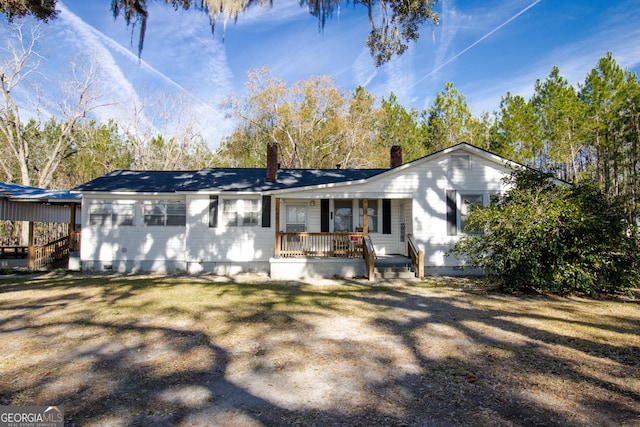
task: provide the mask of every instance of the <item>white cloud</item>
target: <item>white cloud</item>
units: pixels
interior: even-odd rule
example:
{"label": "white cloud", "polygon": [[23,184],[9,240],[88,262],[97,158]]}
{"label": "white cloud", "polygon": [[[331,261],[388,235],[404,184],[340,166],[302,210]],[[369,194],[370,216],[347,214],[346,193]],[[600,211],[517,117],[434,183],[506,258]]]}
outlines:
{"label": "white cloud", "polygon": [[[59,51],[55,53],[68,61],[73,60],[73,56],[84,52],[88,52],[92,60],[99,64],[102,89],[111,89],[107,95],[114,102],[118,102],[117,106],[105,107],[97,114],[107,116],[103,118],[121,119],[131,115],[133,111],[129,110],[126,105],[140,104],[140,100],[134,87],[124,74],[111,53],[105,48],[104,41],[107,37],[102,37],[94,28],[88,25],[59,2],[57,7],[60,12],[59,18],[51,23],[50,29],[54,31],[58,30],[68,34],[67,39],[73,42],[72,46],[65,44],[66,56]],[[124,102],[129,100],[128,104]]]}
{"label": "white cloud", "polygon": [[[399,101],[412,97],[415,78],[415,74],[413,65],[415,61],[415,56],[413,51],[408,51],[400,57],[395,58],[384,66],[382,70],[386,79],[385,90],[382,92],[389,95],[392,91]],[[385,94],[383,98],[389,98]]]}
{"label": "white cloud", "polygon": [[[177,97],[186,97],[191,100],[192,107],[203,121],[202,132],[212,148],[216,147],[223,136],[230,131],[228,121],[218,105],[232,88],[232,74],[226,63],[226,53],[220,42],[212,37],[206,19],[202,21],[203,14],[186,12],[180,15],[172,9],[155,6],[150,7],[153,20],[148,27],[145,48],[141,59],[131,50],[137,47],[126,48],[120,42],[87,23],[59,1],[60,17],[46,25],[49,31],[67,34],[65,38],[70,42],[56,48],[52,57],[59,61],[65,61],[71,56],[80,52],[88,53],[100,66],[104,87],[108,87],[110,95],[119,102],[98,112],[102,120],[115,119],[125,128],[135,114],[134,110],[158,99],[158,91],[166,94],[175,93]],[[121,20],[113,24],[121,27],[114,34],[120,38],[129,31]],[[150,118],[147,122],[158,122]]]}
{"label": "white cloud", "polygon": [[640,5],[626,4],[604,15],[600,24],[592,29],[590,37],[576,40],[570,43],[550,49],[547,54],[532,61],[528,67],[508,76],[500,75],[491,80],[471,81],[466,84],[461,91],[467,95],[467,100],[475,115],[485,111],[493,112],[499,108],[500,98],[508,92],[528,99],[533,95],[536,79],[545,80],[554,66],[558,66],[561,75],[574,87],[579,83],[583,83],[588,73],[596,66],[599,59],[611,51],[616,61],[621,67],[631,69],[640,65],[640,26],[637,19],[623,19],[619,12],[623,10],[631,16],[640,16]]}
{"label": "white cloud", "polygon": [[441,23],[439,27],[434,30],[434,38],[436,38],[435,49],[433,57],[433,65],[430,71],[420,78],[416,83],[423,79],[432,76],[439,78],[443,67],[450,59],[454,46],[454,42],[464,21],[468,21],[472,19],[467,15],[463,14],[455,8],[455,2],[443,2],[443,9],[441,15]]}
{"label": "white cloud", "polygon": [[360,85],[364,87],[369,86],[378,73],[378,71],[372,64],[372,59],[369,50],[366,48],[362,48],[352,64],[353,78]]}

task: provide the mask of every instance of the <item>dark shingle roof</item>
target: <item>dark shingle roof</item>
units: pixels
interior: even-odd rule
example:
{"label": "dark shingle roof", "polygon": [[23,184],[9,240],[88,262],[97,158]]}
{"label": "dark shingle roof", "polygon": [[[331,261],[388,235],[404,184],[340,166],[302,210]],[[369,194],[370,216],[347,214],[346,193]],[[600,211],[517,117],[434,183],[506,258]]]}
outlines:
{"label": "dark shingle roof", "polygon": [[266,168],[206,168],[198,171],[141,171],[121,170],[115,171],[76,187],[71,191],[78,192],[128,192],[159,193],[209,191],[214,192],[240,192],[245,191],[260,192],[309,186],[353,181],[368,178],[389,169],[282,169],[278,171],[278,178],[275,182],[266,180]]}
{"label": "dark shingle roof", "polygon": [[160,192],[162,193],[175,192],[177,187],[186,180],[191,178],[197,172],[193,171],[142,171],[116,170],[102,176],[93,180],[75,187],[72,191],[77,192],[87,191],[108,192]]}

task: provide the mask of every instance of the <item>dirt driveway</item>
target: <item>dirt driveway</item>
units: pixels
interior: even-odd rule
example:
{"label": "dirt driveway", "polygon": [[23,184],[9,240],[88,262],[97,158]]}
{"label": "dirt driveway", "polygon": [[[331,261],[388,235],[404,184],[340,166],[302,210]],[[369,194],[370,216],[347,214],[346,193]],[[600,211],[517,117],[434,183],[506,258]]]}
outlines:
{"label": "dirt driveway", "polygon": [[435,284],[412,281],[370,285],[365,282],[272,283],[268,278],[251,276],[235,278],[193,277],[46,275],[32,278],[0,278],[0,405],[64,405],[66,424],[93,426],[344,426],[640,426],[640,304],[630,299],[596,301],[578,298],[514,297],[485,293],[472,283],[457,281]]}

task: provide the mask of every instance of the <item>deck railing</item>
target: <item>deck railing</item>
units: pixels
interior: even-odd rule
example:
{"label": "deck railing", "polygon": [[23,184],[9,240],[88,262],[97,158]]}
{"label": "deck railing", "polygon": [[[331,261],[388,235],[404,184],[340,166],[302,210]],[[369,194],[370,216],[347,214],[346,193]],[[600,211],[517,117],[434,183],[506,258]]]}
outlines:
{"label": "deck railing", "polygon": [[276,238],[276,247],[275,252],[276,256],[287,257],[312,256],[323,257],[353,257],[363,258],[363,241],[364,233],[358,232],[351,233],[337,232],[330,233],[316,232],[278,232]]}
{"label": "deck railing", "polygon": [[411,259],[412,266],[415,272],[416,277],[422,278],[424,274],[424,251],[420,250],[412,234],[407,234],[408,241],[407,246],[409,258]]}
{"label": "deck railing", "polygon": [[18,259],[23,258],[27,258],[28,250],[28,246],[2,246],[0,249],[0,259],[14,258]]}
{"label": "deck railing", "polygon": [[28,268],[32,270],[43,270],[57,266],[63,266],[64,261],[68,259],[69,246],[70,238],[67,236],[43,245],[34,246],[30,248],[28,256]]}

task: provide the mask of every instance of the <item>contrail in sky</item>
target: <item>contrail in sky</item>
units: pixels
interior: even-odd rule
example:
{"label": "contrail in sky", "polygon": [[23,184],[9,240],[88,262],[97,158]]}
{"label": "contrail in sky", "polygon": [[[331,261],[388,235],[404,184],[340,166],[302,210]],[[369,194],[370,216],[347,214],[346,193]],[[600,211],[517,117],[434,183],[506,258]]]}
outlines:
{"label": "contrail in sky", "polygon": [[442,64],[435,68],[429,73],[424,76],[415,82],[413,85],[414,86],[421,81],[429,77],[465,53],[477,45],[502,28],[536,5],[543,0],[536,0],[503,23],[492,30],[470,45]]}
{"label": "contrail in sky", "polygon": [[118,94],[118,106],[111,106],[109,110],[104,110],[98,113],[104,121],[115,118],[121,120],[122,126],[128,126],[133,113],[132,108],[143,107],[140,111],[140,120],[147,126],[155,132],[161,133],[153,116],[149,112],[145,101],[140,99],[138,88],[134,86],[134,80],[124,72],[120,62],[116,61],[115,54],[122,55],[125,60],[137,66],[136,74],[140,71],[144,72],[146,81],[163,83],[171,92],[175,91],[188,97],[193,103],[189,105],[197,115],[209,118],[214,117],[215,126],[203,123],[200,133],[214,149],[229,127],[229,123],[224,116],[224,112],[217,108],[198,94],[189,90],[181,84],[147,62],[141,59],[119,43],[72,12],[59,0],[57,6],[62,11],[60,21],[63,25],[67,25],[71,30],[80,35],[79,39],[99,64],[105,75],[104,79],[108,82],[114,94]]}
{"label": "contrail in sky", "polygon": [[[76,31],[85,31],[89,33],[124,56],[133,63],[138,63],[142,68],[163,80],[181,92],[185,94],[211,110],[215,111],[215,109],[205,101],[145,61],[139,58],[117,42],[73,13],[60,1],[58,4],[67,20],[72,23],[73,27]],[[119,77],[119,83],[124,87],[130,88],[134,93],[135,90],[124,76],[114,61],[111,65],[111,74]],[[92,45],[93,49],[97,49],[96,45]],[[109,59],[113,60],[110,54]]]}

